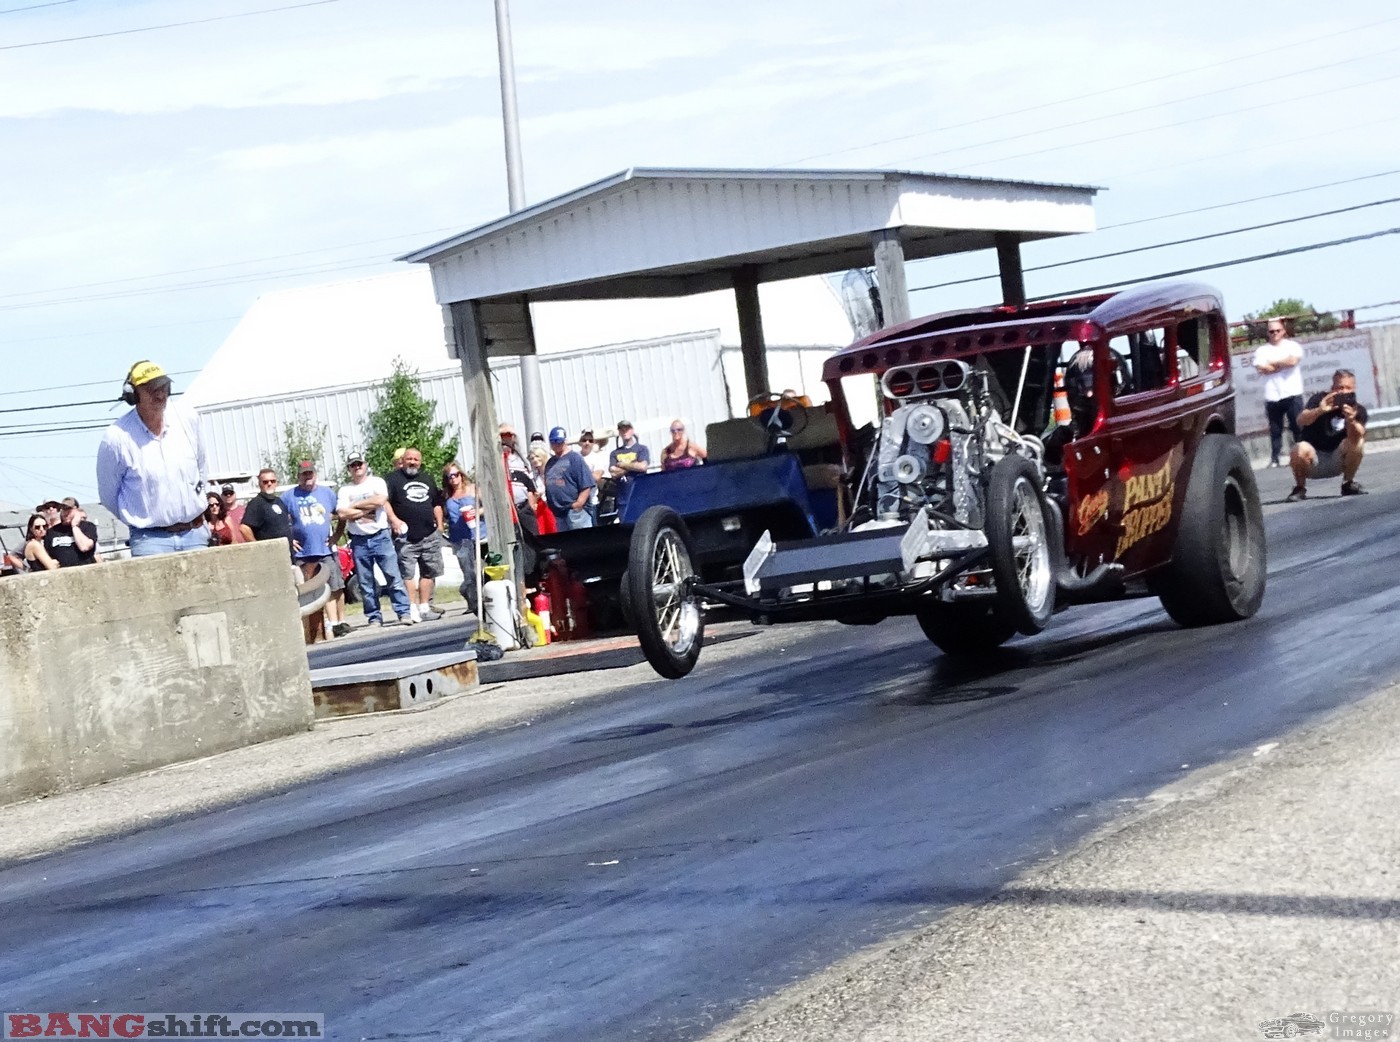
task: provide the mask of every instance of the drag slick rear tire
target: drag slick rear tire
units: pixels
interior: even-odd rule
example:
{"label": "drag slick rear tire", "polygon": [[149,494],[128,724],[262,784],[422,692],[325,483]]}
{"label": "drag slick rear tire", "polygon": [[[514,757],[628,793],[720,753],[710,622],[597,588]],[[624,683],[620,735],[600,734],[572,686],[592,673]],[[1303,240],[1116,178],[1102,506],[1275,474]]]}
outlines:
{"label": "drag slick rear tire", "polygon": [[1182,626],[1195,627],[1244,620],[1254,615],[1264,596],[1267,572],[1266,540],[1257,485],[1247,454],[1237,439],[1227,434],[1206,434],[1197,447],[1183,500],[1177,535],[1170,562],[1149,578],[1150,587],[1171,617]]}
{"label": "drag slick rear tire", "polygon": [[658,674],[669,679],[683,678],[695,667],[703,644],[704,616],[699,597],[688,591],[686,580],[696,576],[694,544],[684,523],[676,512],[664,506],[654,506],[645,511],[635,525],[631,538],[623,595],[645,656]]}
{"label": "drag slick rear tire", "polygon": [[1054,545],[1055,526],[1041,489],[1040,475],[1035,465],[1021,456],[1007,455],[992,467],[988,486],[986,530],[991,568],[997,593],[994,615],[1014,630],[1031,636],[1044,630],[1054,611],[1057,581],[1064,547]]}

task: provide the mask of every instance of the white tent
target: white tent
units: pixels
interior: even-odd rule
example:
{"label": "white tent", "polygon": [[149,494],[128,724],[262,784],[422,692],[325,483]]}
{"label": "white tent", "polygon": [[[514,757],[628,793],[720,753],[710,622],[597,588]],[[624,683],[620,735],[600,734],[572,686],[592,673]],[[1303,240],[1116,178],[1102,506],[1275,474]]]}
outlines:
{"label": "white tent", "polygon": [[[361,443],[360,423],[374,401],[374,386],[388,376],[397,357],[419,372],[421,392],[438,403],[438,419],[465,428],[467,409],[459,365],[447,353],[442,310],[435,301],[428,269],[416,267],[392,274],[268,294],[259,298],[181,397],[184,404],[198,411],[211,467],[220,476],[255,473],[287,423],[302,417],[325,428],[323,472],[338,474],[344,451]],[[634,421],[642,438],[659,445],[671,417],[684,416],[699,429],[742,408],[743,380],[734,294],[724,291],[677,298],[539,303],[532,308],[551,426],[603,429],[623,416]],[[820,400],[819,368],[827,354],[851,341],[851,329],[832,286],[820,276],[761,285],[760,296],[774,386],[799,388]],[[519,359],[495,359],[497,409],[503,418],[520,420]],[[470,466],[469,449],[463,445],[463,463]]]}
{"label": "white tent", "polygon": [[[419,266],[391,274],[265,294],[255,303],[181,397],[186,407],[199,408],[383,380],[397,356],[424,374],[457,367],[445,345],[443,313],[435,301],[429,269]],[[732,292],[722,291],[675,298],[541,303],[532,308],[539,352],[545,354],[713,331],[723,347],[739,345],[737,313]],[[851,340],[851,329],[833,289],[823,277],[762,284],[760,294],[766,340],[770,347],[840,347]]]}

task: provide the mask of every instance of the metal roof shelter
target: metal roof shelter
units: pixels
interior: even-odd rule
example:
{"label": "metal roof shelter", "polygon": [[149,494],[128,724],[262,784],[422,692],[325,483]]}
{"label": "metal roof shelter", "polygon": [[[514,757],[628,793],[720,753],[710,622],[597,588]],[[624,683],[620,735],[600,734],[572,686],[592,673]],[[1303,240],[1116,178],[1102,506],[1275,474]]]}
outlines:
{"label": "metal roof shelter", "polygon": [[[478,448],[492,450],[496,422],[486,377],[487,357],[535,353],[529,305],[537,301],[616,297],[677,296],[724,288],[735,292],[748,393],[754,395],[769,391],[757,288],[759,283],[865,266],[874,261],[888,325],[910,318],[904,261],[994,248],[997,252],[1004,301],[1023,304],[1025,293],[1019,249],[1023,241],[1093,231],[1095,187],[896,171],[665,169],[633,168],[398,258],[430,265],[437,302],[444,307],[450,348],[462,362]],[[487,486],[488,503],[500,498]]]}

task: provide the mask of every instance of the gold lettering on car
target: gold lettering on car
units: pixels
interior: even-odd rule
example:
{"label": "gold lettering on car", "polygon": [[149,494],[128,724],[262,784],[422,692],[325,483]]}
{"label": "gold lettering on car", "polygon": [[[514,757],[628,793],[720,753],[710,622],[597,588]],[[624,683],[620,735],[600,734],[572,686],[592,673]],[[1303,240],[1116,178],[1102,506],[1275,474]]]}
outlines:
{"label": "gold lettering on car", "polygon": [[1101,520],[1108,514],[1110,496],[1107,488],[1100,491],[1081,500],[1076,510],[1077,532],[1078,536],[1084,536]]}
{"label": "gold lettering on car", "polygon": [[1174,502],[1173,467],[1176,455],[1172,453],[1160,467],[1146,473],[1128,476],[1124,484],[1123,514],[1120,533],[1114,556],[1119,558],[1129,549],[1144,539],[1163,530],[1172,518]]}
{"label": "gold lettering on car", "polygon": [[1154,501],[1160,498],[1172,484],[1172,460],[1170,456],[1159,469],[1145,474],[1132,476],[1127,479],[1123,507],[1125,513],[1139,504]]}

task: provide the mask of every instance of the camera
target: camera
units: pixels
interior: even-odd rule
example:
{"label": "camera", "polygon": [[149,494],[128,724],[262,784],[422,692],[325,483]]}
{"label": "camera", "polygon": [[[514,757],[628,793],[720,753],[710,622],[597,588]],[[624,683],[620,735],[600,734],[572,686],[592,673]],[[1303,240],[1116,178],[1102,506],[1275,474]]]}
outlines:
{"label": "camera", "polygon": [[1339,409],[1346,405],[1356,406],[1357,401],[1355,392],[1339,392],[1334,395],[1332,400],[1334,407]]}

